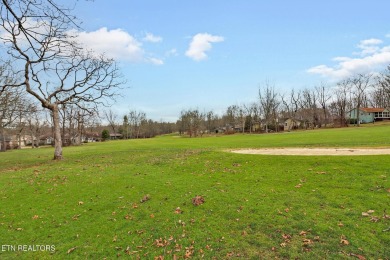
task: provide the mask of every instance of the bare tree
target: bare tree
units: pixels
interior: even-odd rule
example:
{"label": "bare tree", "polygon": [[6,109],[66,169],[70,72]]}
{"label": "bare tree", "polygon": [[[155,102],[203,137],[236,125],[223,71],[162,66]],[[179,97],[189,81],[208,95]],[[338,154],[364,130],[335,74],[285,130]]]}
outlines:
{"label": "bare tree", "polygon": [[135,110],[130,110],[128,116],[128,121],[130,132],[130,136],[133,138],[139,138],[142,126],[143,126],[142,123],[145,119],[146,121],[146,115],[144,112]]}
{"label": "bare tree", "polygon": [[347,80],[343,80],[337,83],[337,87],[335,90],[334,96],[334,100],[335,101],[331,102],[330,108],[334,111],[333,113],[336,117],[338,120],[341,127],[346,126],[348,125],[346,121],[346,116],[347,110],[350,106],[350,101],[349,96],[350,90],[349,81]]}
{"label": "bare tree", "polygon": [[117,133],[117,127],[116,129],[118,122],[118,118],[117,114],[112,111],[112,109],[107,110],[109,111],[104,111],[104,113],[105,119],[108,121],[110,128],[111,126],[112,132],[115,136]]}
{"label": "bare tree", "polygon": [[372,101],[374,106],[377,107],[386,108],[390,108],[390,66],[389,64],[386,71],[382,73],[377,77],[376,76],[376,81],[375,88],[372,94]]}
{"label": "bare tree", "polygon": [[0,127],[1,143],[1,147],[0,151],[6,151],[6,146],[7,148],[6,141],[7,141],[6,130],[14,124],[19,117],[22,110],[23,112],[23,103],[21,93],[12,89],[6,89],[0,93]]}
{"label": "bare tree", "polygon": [[247,108],[246,110],[245,105],[242,105],[238,107],[238,121],[240,125],[242,133],[246,132],[245,131],[245,127],[247,116]]}
{"label": "bare tree", "polygon": [[205,114],[206,122],[206,129],[210,134],[216,127],[216,123],[218,119],[218,116],[212,111],[210,111]]}
{"label": "bare tree", "polygon": [[225,126],[227,129],[227,131],[231,131],[235,129],[236,125],[239,121],[239,106],[235,105],[232,105],[228,107],[224,116]]}
{"label": "bare tree", "polygon": [[306,112],[305,121],[307,121],[311,126],[313,128],[319,125],[318,106],[317,101],[317,97],[314,91],[315,90],[308,89],[304,89],[302,93],[301,108],[302,109]]}
{"label": "bare tree", "polygon": [[28,116],[26,120],[27,122],[27,127],[31,137],[32,148],[39,147],[40,137],[42,133],[42,129],[46,126],[46,123],[42,116],[43,111],[34,105],[30,110],[28,114]]}
{"label": "bare tree", "polygon": [[248,122],[249,133],[252,133],[253,127],[255,123],[259,121],[259,108],[257,103],[255,102],[254,102],[247,105],[244,104],[243,106],[246,111],[247,119],[246,121]]}
{"label": "bare tree", "polygon": [[274,86],[271,86],[267,81],[265,85],[265,86],[259,89],[259,98],[261,110],[262,111],[265,124],[266,128],[266,132],[268,132],[268,125],[271,124],[275,124],[275,128],[277,131],[278,126],[277,125],[278,109],[280,104],[280,100],[278,99],[278,95],[275,91],[275,90]]}
{"label": "bare tree", "polygon": [[70,33],[71,29],[77,28],[76,22],[69,9],[58,4],[51,0],[34,1],[16,0],[2,0],[0,24],[0,28],[4,32],[0,37],[9,55],[13,65],[19,73],[22,80],[14,84],[5,84],[5,86],[22,87],[39,102],[45,108],[50,110],[53,118],[54,140],[55,144],[54,159],[62,159],[62,143],[60,127],[59,106],[66,104],[73,104],[84,110],[94,109],[98,105],[114,97],[115,91],[121,84],[119,71],[114,60],[83,50],[76,41],[76,37]]}
{"label": "bare tree", "polygon": [[[328,122],[328,113],[327,108],[329,100],[333,97],[332,96],[330,90],[323,81],[320,85],[315,87],[315,89],[317,97],[318,102],[321,107],[323,113],[324,119],[324,121],[325,127]],[[322,121],[321,123],[320,121],[320,127],[321,125]]]}
{"label": "bare tree", "polygon": [[181,113],[180,117],[181,131],[187,131],[190,137],[196,137],[199,135],[203,136],[203,127],[205,120],[205,114],[198,111],[200,110],[197,109],[191,109],[187,110],[183,110]]}
{"label": "bare tree", "polygon": [[354,98],[356,111],[356,116],[357,126],[360,126],[360,109],[364,103],[364,102],[367,98],[367,92],[366,94],[367,89],[371,86],[371,82],[372,74],[359,74],[354,77],[350,79],[349,79],[351,87],[352,87],[352,93]]}

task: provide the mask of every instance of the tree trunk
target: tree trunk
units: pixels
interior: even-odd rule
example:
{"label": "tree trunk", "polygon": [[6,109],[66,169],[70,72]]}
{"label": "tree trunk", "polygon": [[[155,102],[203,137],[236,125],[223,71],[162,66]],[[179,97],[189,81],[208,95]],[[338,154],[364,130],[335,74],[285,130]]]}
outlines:
{"label": "tree trunk", "polygon": [[357,122],[356,123],[359,128],[360,126],[360,104],[358,104],[356,108],[357,114],[356,113],[356,118]]}
{"label": "tree trunk", "polygon": [[54,154],[54,160],[59,160],[63,159],[62,152],[62,146],[61,133],[60,122],[58,106],[56,105],[54,105],[52,109],[53,116],[54,136],[54,145],[55,149]]}
{"label": "tree trunk", "polygon": [[2,144],[0,146],[1,146],[0,150],[1,152],[5,152],[6,150],[6,143],[5,132],[3,128],[1,132],[2,134]]}

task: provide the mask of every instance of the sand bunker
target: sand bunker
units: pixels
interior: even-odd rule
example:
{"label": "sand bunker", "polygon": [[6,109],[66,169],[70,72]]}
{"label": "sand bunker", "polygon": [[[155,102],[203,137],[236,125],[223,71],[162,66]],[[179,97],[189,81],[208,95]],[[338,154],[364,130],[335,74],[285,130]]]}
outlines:
{"label": "sand bunker", "polygon": [[347,156],[366,155],[379,155],[390,154],[390,148],[265,148],[263,149],[248,149],[232,150],[231,152],[235,153],[246,154],[251,154],[274,155],[288,155],[309,156],[325,155],[330,156],[342,156],[349,155]]}

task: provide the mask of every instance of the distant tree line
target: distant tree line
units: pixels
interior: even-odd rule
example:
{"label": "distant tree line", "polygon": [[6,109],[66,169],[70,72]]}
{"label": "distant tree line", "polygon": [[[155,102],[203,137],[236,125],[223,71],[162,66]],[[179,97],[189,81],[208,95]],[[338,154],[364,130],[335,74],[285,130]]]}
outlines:
{"label": "distant tree line", "polygon": [[[279,131],[286,129],[285,123],[287,119],[298,122],[301,129],[328,127],[344,127],[352,123],[360,125],[359,112],[353,122],[348,119],[348,112],[355,108],[358,110],[363,107],[382,108],[390,108],[390,65],[383,73],[375,74],[357,74],[333,84],[328,84],[323,82],[316,86],[310,88],[292,89],[287,93],[278,91],[272,83],[266,82],[259,87],[257,101],[247,104],[234,105],[228,106],[222,115],[217,115],[212,111],[201,112],[198,108],[194,109],[183,110],[177,123],[178,132],[193,137],[201,136],[207,133],[230,133],[241,132],[245,133]],[[288,124],[287,129],[297,128],[298,124]]]}

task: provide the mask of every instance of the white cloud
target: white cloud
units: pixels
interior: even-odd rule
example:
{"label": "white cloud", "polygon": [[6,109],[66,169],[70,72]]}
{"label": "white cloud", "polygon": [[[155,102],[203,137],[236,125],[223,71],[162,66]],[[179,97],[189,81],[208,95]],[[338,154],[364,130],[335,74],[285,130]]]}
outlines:
{"label": "white cloud", "polygon": [[[99,53],[103,53],[109,57],[123,61],[135,63],[148,63],[156,65],[163,65],[164,61],[160,59],[156,58],[151,55],[146,55],[141,42],[127,32],[120,29],[109,30],[104,27],[95,31],[89,32],[77,32],[73,31],[72,33],[77,35],[80,42],[87,48]],[[157,42],[162,40],[162,38],[153,35],[148,32],[142,41]]]}
{"label": "white cloud", "polygon": [[163,39],[162,37],[153,35],[152,33],[146,33],[146,35],[142,40],[146,42],[157,43],[162,41]]}
{"label": "white cloud", "polygon": [[340,62],[352,60],[351,59],[350,57],[336,57],[332,59],[332,60]]}
{"label": "white cloud", "polygon": [[133,62],[139,62],[143,61],[144,52],[142,48],[142,44],[138,41],[132,36],[128,33],[120,29],[108,30],[104,27],[96,31],[90,32],[77,32],[78,38],[80,42],[86,46],[87,48],[99,53],[103,53],[110,57],[117,59],[122,60]]}
{"label": "white cloud", "polygon": [[361,51],[361,52],[356,54],[360,54],[362,56],[370,55],[371,54],[378,52],[380,49],[379,45],[383,43],[383,41],[379,39],[376,39],[372,38],[372,39],[363,40],[359,43],[357,47],[362,50]]}
{"label": "white cloud", "polygon": [[160,59],[151,57],[146,60],[155,65],[163,65],[164,63],[164,61]]}
{"label": "white cloud", "polygon": [[358,46],[362,51],[359,53],[361,57],[355,58],[341,57],[337,57],[332,60],[339,62],[335,66],[322,65],[316,66],[311,68],[307,70],[308,73],[317,74],[332,80],[340,80],[354,75],[358,73],[373,73],[379,70],[381,70],[390,63],[390,46],[385,46],[381,48],[378,45],[383,43],[383,41],[378,39],[369,39],[360,42]]}
{"label": "white cloud", "polygon": [[362,40],[359,45],[359,46],[363,45],[361,46],[374,45],[378,45],[383,43],[383,41],[379,39],[371,38],[373,39],[370,39]]}
{"label": "white cloud", "polygon": [[166,57],[177,56],[179,55],[177,51],[178,50],[174,48],[170,50],[165,53],[165,55]]}
{"label": "white cloud", "polygon": [[189,57],[196,61],[200,61],[206,59],[207,59],[206,51],[209,51],[212,47],[211,43],[215,43],[224,41],[224,38],[220,36],[216,36],[206,33],[199,33],[194,36],[193,37],[188,50],[187,50],[185,54]]}

